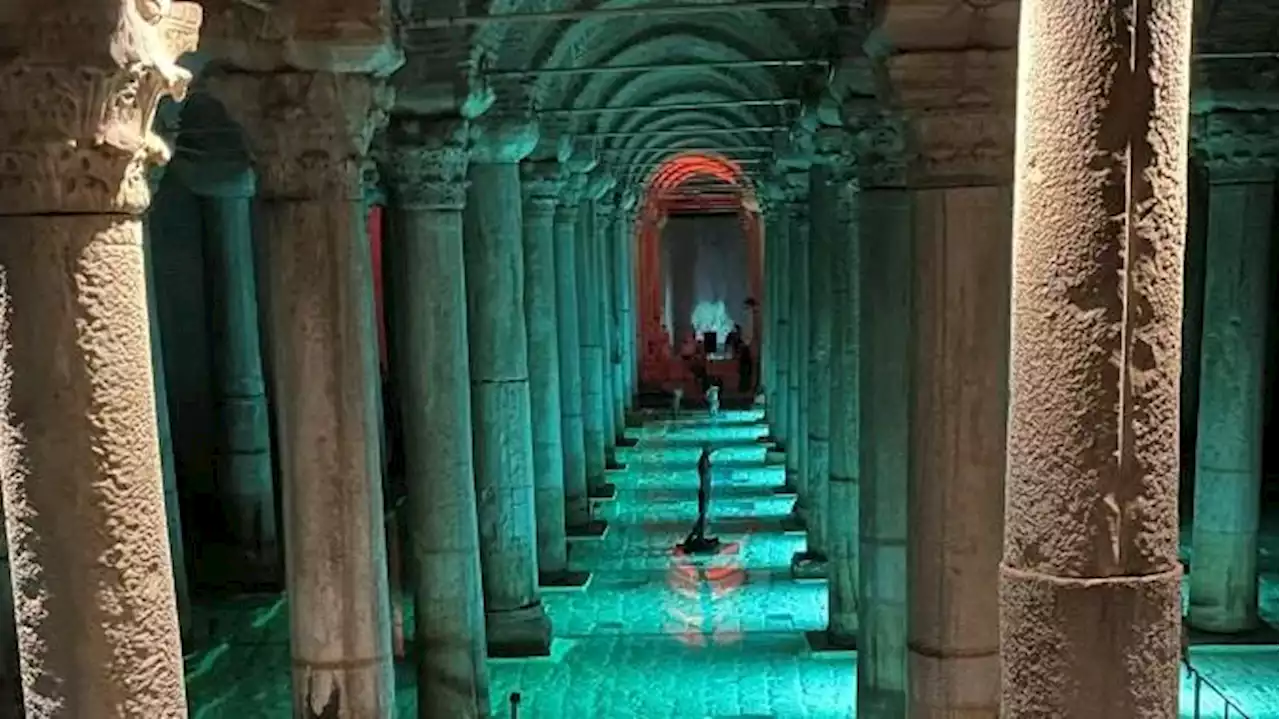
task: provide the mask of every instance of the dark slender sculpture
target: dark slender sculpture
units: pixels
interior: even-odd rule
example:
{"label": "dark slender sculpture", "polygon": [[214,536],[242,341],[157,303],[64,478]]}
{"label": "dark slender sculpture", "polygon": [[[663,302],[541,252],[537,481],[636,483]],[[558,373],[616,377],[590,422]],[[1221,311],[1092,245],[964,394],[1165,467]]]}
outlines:
{"label": "dark slender sculpture", "polygon": [[687,553],[703,553],[713,551],[719,546],[719,540],[714,537],[707,537],[705,534],[711,487],[711,459],[712,449],[709,443],[704,442],[697,466],[699,479],[698,500],[698,517],[693,528],[687,537],[678,547]]}

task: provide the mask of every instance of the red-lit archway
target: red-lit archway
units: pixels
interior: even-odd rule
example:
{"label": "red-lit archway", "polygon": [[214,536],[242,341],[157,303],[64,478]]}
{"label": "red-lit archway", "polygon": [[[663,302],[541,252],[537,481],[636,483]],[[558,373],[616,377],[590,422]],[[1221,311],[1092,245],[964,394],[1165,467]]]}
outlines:
{"label": "red-lit archway", "polygon": [[[657,389],[683,379],[684,369],[673,356],[673,337],[663,322],[664,302],[660,236],[667,218],[672,212],[736,212],[747,244],[750,294],[756,305],[751,318],[753,344],[758,348],[763,337],[759,308],[764,299],[762,295],[763,240],[759,207],[753,186],[739,163],[718,154],[690,152],[671,156],[653,170],[645,184],[645,194],[638,214],[636,231],[638,315],[638,344],[641,349],[640,376],[642,388]],[[680,190],[693,182],[708,179],[718,182],[719,192],[704,194],[685,193]]]}

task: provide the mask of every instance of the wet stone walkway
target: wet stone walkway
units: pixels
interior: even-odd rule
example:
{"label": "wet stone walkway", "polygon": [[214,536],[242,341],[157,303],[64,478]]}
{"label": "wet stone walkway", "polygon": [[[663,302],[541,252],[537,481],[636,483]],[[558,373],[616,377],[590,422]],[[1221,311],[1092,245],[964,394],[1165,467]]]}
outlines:
{"label": "wet stone walkway", "polygon": [[[570,553],[572,568],[593,572],[586,590],[544,594],[556,637],[551,658],[489,661],[493,718],[506,719],[510,692],[521,693],[520,719],[847,719],[853,716],[856,668],[854,655],[812,655],[802,633],[824,628],[827,599],[825,582],[793,582],[788,569],[792,553],[803,547],[804,536],[785,533],[782,523],[794,499],[773,492],[784,480],[781,466],[766,466],[761,438],[766,431],[758,411],[724,412],[714,424],[703,416],[651,422],[629,433],[639,444],[619,451],[627,469],[609,473],[618,490],[616,500],[597,504],[597,513],[611,524],[604,539],[572,542]],[[216,622],[221,642],[188,657],[188,686],[193,718],[290,717],[287,608],[280,597],[259,597],[202,609],[198,622]],[[1276,647],[1194,648],[1195,661],[1203,674],[1233,697],[1252,719],[1277,718]],[[710,531],[723,541],[718,555],[691,559],[674,550],[696,519],[696,460],[703,441],[716,445]],[[412,669],[404,662],[397,669],[397,704],[401,717],[417,716]],[[1183,716],[1192,717],[1190,682],[1183,686]],[[1206,700],[1201,717],[1222,717]],[[1274,572],[1266,581],[1274,607]]]}

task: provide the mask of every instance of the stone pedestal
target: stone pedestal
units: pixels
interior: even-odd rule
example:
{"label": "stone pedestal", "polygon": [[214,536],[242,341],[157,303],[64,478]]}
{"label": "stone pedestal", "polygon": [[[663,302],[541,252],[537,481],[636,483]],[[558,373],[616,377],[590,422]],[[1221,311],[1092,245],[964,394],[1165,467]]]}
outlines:
{"label": "stone pedestal", "polygon": [[561,434],[563,455],[566,514],[566,523],[570,535],[586,532],[591,522],[591,512],[588,494],[582,406],[583,399],[580,342],[580,325],[576,259],[577,253],[577,233],[582,189],[587,178],[580,172],[574,172],[569,165],[566,179],[554,216],[555,286],[561,409]]}
{"label": "stone pedestal", "polygon": [[391,362],[404,437],[409,563],[416,617],[428,619],[414,624],[418,717],[489,717],[484,614],[473,456],[471,399],[462,217],[466,196],[466,125],[461,121],[426,121],[398,116],[389,127],[390,149],[386,164],[391,196],[389,231],[384,251]]}
{"label": "stone pedestal", "polygon": [[[141,215],[150,203],[146,166],[168,158],[168,151],[150,131],[157,103],[163,95],[182,95],[190,75],[173,65],[173,58],[195,48],[201,8],[181,2],[156,17],[124,4],[68,2],[55,11],[19,5],[0,22],[24,22],[23,28],[4,27],[4,110],[0,114],[0,151],[6,159],[0,172],[0,461],[12,587],[13,607],[27,716],[186,716],[182,661],[157,430]],[[1,662],[11,662],[15,627],[0,621]],[[126,35],[149,39],[145,56],[120,39]]]}
{"label": "stone pedestal", "polygon": [[230,73],[208,77],[208,87],[245,129],[258,173],[269,338],[285,511],[286,586],[289,598],[295,712],[337,716],[382,716],[391,712],[394,699],[379,438],[378,381],[371,261],[365,223],[362,165],[387,97],[383,83],[365,75],[299,71],[268,74]]}
{"label": "stone pedestal", "polygon": [[199,163],[180,158],[171,170],[178,173],[184,185],[201,198],[201,212],[205,230],[206,265],[213,298],[209,304],[217,398],[222,433],[218,442],[217,487],[234,556],[224,558],[228,566],[236,568],[227,581],[242,581],[252,585],[276,585],[281,575],[270,449],[269,419],[260,351],[259,318],[253,253],[252,201],[256,191],[255,177],[249,166],[229,163]]}
{"label": "stone pedestal", "polygon": [[556,279],[554,215],[558,194],[563,185],[558,162],[544,162],[524,165],[522,180],[523,193],[524,309],[527,334],[532,426],[538,561],[539,573],[546,579],[567,573],[566,514],[564,450],[562,445],[559,341],[556,307]]}
{"label": "stone pedestal", "polygon": [[550,625],[539,595],[527,331],[524,311],[524,277],[522,199],[519,163],[533,149],[538,137],[537,127],[522,119],[498,117],[472,129],[473,145],[464,229],[475,465],[487,633],[490,656],[546,655],[549,651]]}
{"label": "stone pedestal", "polygon": [[828,576],[828,624],[826,644],[838,648],[855,647],[858,632],[859,484],[859,371],[860,291],[862,279],[859,254],[861,238],[858,211],[860,200],[856,181],[851,179],[837,187],[837,234],[830,251],[832,280],[830,442],[827,520]]}
{"label": "stone pedestal", "polygon": [[[1178,401],[1191,7],[1181,2],[1136,3],[1111,0],[1047,0],[1022,6],[1018,68],[1010,392],[1003,560],[1000,567],[1002,717],[1174,717],[1178,715],[1181,571],[1177,554]],[[1123,14],[1127,22],[1095,21]],[[1114,62],[1119,47],[1127,60]]]}
{"label": "stone pedestal", "polygon": [[788,419],[786,466],[786,486],[796,491],[797,497],[794,514],[796,520],[803,522],[807,500],[805,491],[806,471],[805,458],[808,449],[807,438],[808,426],[806,420],[808,359],[809,316],[808,299],[810,234],[807,171],[788,175],[789,273],[788,302],[789,306],[788,327]]}
{"label": "stone pedestal", "polygon": [[1196,628],[1213,632],[1242,632],[1257,625],[1257,543],[1262,475],[1264,394],[1269,253],[1276,251],[1273,230],[1276,202],[1276,113],[1223,111],[1196,118],[1196,145],[1210,180],[1202,340],[1189,607],[1187,619]]}
{"label": "stone pedestal", "polygon": [[877,177],[863,177],[864,188],[860,204],[860,307],[858,400],[859,404],[858,467],[859,478],[858,629],[857,716],[906,717],[907,583],[907,524],[911,335],[914,319],[911,303],[912,265],[909,193]]}

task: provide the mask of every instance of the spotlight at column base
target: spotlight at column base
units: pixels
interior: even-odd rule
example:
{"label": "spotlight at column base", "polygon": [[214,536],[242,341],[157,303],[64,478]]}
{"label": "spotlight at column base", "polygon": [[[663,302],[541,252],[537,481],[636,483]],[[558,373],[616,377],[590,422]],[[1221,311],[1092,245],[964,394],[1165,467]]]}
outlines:
{"label": "spotlight at column base", "polygon": [[487,652],[490,657],[507,658],[549,656],[550,652],[551,638],[551,624],[542,603],[539,602],[529,606],[507,611],[493,612],[486,611],[485,619],[486,623]]}

